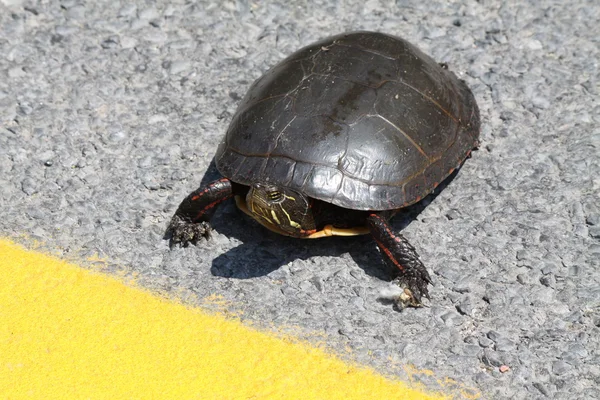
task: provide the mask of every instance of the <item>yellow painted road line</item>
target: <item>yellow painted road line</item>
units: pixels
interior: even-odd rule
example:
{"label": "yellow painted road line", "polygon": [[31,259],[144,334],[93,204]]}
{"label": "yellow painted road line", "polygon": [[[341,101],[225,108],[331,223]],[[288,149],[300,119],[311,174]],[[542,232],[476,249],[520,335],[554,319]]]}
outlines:
{"label": "yellow painted road line", "polygon": [[24,250],[10,241],[0,240],[0,399],[310,399],[436,399],[440,398],[410,389],[403,383],[387,379],[366,368],[349,365],[317,348],[272,336],[217,315],[212,315],[156,296],[143,290],[125,285],[117,279],[93,272],[46,255]]}

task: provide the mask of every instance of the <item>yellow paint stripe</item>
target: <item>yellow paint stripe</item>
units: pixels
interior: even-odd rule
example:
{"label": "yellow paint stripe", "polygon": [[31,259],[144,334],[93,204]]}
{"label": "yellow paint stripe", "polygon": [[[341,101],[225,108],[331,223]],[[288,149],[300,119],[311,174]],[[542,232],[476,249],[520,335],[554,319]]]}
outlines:
{"label": "yellow paint stripe", "polygon": [[386,379],[365,368],[348,365],[318,349],[300,343],[271,336],[222,317],[186,307],[124,284],[116,279],[92,272],[49,256],[25,250],[9,241],[0,239],[0,394],[7,399],[430,399],[440,398],[409,389],[402,383]]}

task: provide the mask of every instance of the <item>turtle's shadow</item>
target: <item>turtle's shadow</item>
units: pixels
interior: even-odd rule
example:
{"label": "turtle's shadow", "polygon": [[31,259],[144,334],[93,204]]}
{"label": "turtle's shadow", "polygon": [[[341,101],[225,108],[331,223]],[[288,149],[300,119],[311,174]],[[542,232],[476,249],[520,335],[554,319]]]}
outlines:
{"label": "turtle's shadow", "polygon": [[[240,279],[249,279],[266,275],[295,260],[306,260],[316,256],[333,257],[338,257],[347,252],[356,260],[361,260],[360,265],[368,274],[377,276],[381,279],[386,279],[386,274],[381,271],[385,266],[378,260],[379,256],[369,236],[362,236],[347,238],[333,237],[320,240],[307,240],[285,237],[269,231],[265,228],[250,220],[247,216],[236,210],[246,221],[237,221],[230,228],[242,228],[243,233],[233,234],[216,226],[221,233],[229,237],[235,237],[240,240],[242,244],[216,257],[212,262],[211,273],[216,276]],[[372,262],[361,262],[368,259]]]}
{"label": "turtle's shadow", "polygon": [[[210,222],[214,230],[230,238],[235,238],[243,243],[216,257],[212,262],[211,273],[216,276],[240,279],[249,279],[266,275],[297,259],[305,260],[315,256],[325,256],[338,257],[347,252],[366,274],[388,282],[395,277],[397,272],[384,263],[370,235],[351,237],[333,237],[320,240],[310,240],[290,238],[271,232],[246,216],[231,203],[223,206]],[[396,232],[400,232],[418,217],[421,213],[455,177],[458,171],[457,169],[429,195],[418,203],[402,209],[390,223]],[[201,186],[220,178],[213,161],[202,179]]]}
{"label": "turtle's shadow", "polygon": [[[249,279],[266,275],[295,260],[306,260],[316,256],[331,257],[338,257],[347,252],[367,274],[386,281],[393,277],[392,273],[382,261],[374,242],[369,235],[350,237],[334,237],[317,240],[299,239],[282,236],[270,231],[251,220],[239,210],[231,210],[241,217],[226,228],[219,223],[215,223],[214,229],[228,237],[234,237],[243,243],[216,257],[212,262],[211,273],[216,276],[240,279]],[[240,230],[234,233],[236,229]]]}

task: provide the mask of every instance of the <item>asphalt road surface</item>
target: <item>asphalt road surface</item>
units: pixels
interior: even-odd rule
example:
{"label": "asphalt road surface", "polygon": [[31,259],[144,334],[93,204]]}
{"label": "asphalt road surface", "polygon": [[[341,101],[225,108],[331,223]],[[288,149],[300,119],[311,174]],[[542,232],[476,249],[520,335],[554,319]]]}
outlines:
{"label": "asphalt road surface", "polygon": [[[448,377],[458,386],[481,392],[484,398],[534,398],[585,399],[600,398],[600,24],[600,7],[596,1],[319,1],[315,2],[171,1],[40,1],[0,0],[0,234],[22,242],[39,241],[66,257],[102,259],[106,272],[131,274],[142,286],[182,297],[193,305],[209,295],[220,294],[243,319],[258,326],[287,329],[310,340],[325,341],[332,350],[384,373],[407,379],[409,369],[434,373],[411,374],[434,390]],[[388,273],[370,237],[295,240],[270,233],[228,203],[215,215],[213,239],[196,246],[170,249],[162,234],[181,199],[200,184],[237,105],[252,81],[281,59],[301,47],[328,35],[360,29],[381,31],[406,38],[465,80],[476,96],[482,115],[481,146],[443,191],[395,219],[394,226],[412,242],[432,275],[431,300],[424,308],[399,311],[379,297],[390,286]]]}

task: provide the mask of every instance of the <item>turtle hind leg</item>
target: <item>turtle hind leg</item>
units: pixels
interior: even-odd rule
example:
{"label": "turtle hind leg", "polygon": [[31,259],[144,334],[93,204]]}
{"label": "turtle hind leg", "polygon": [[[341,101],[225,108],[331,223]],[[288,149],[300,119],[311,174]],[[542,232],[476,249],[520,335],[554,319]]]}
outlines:
{"label": "turtle hind leg", "polygon": [[372,213],[367,218],[367,225],[386,263],[396,268],[399,272],[398,277],[393,281],[404,289],[403,294],[399,296],[399,301],[405,306],[412,306],[417,307],[422,306],[421,300],[423,296],[429,298],[429,294],[427,286],[432,283],[430,276],[414,247],[401,235],[393,232],[388,223],[385,213]]}
{"label": "turtle hind leg", "polygon": [[222,178],[196,190],[190,194],[182,201],[170,222],[166,231],[165,237],[170,239],[170,247],[179,244],[185,247],[190,243],[196,244],[202,238],[208,239],[210,235],[211,227],[209,222],[220,204],[234,195],[233,185],[229,179]]}

